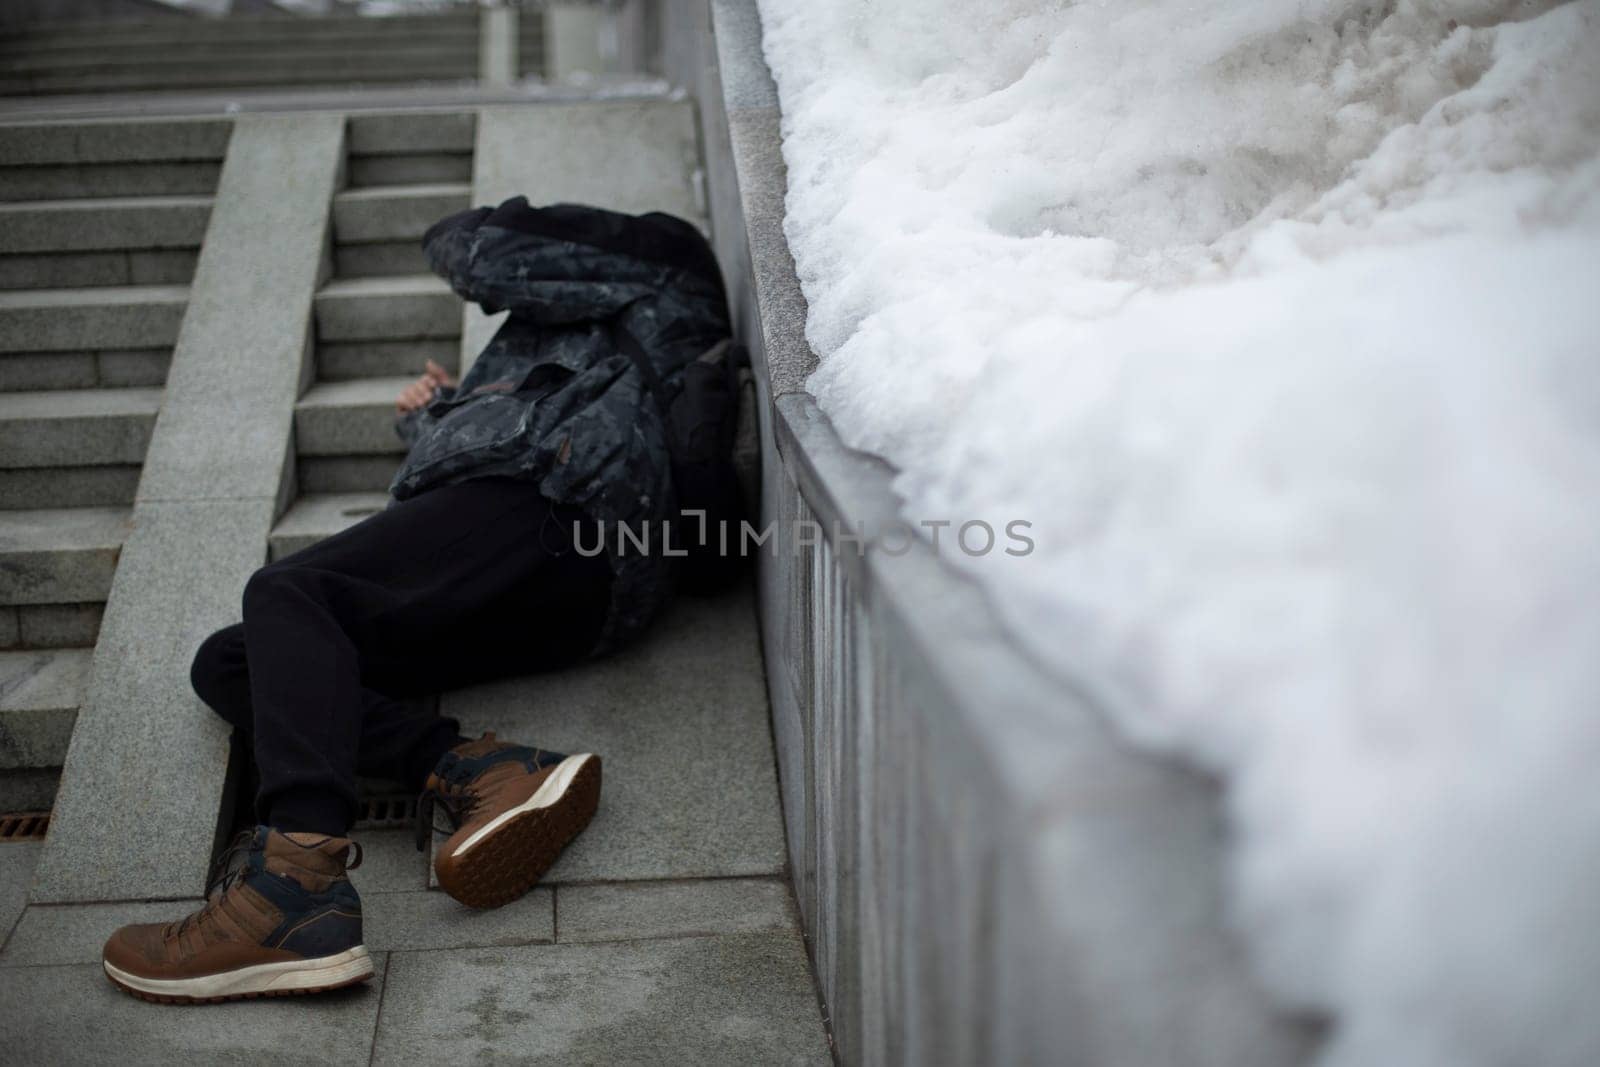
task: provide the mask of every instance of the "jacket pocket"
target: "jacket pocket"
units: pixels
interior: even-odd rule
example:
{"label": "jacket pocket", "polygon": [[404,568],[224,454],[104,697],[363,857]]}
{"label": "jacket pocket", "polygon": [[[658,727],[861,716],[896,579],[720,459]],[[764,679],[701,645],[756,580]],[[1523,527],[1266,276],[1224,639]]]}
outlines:
{"label": "jacket pocket", "polygon": [[538,395],[486,393],[470,397],[449,408],[418,437],[396,479],[397,484],[404,481],[408,495],[481,468],[514,457],[532,445],[528,442]]}

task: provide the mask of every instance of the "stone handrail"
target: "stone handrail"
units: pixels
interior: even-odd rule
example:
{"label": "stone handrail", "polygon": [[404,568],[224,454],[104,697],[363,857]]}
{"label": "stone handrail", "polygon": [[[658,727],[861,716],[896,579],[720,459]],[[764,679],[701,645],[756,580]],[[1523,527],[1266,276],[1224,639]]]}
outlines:
{"label": "stone handrail", "polygon": [[[696,97],[702,124],[710,213],[738,324],[760,369],[763,459],[763,522],[777,532],[761,556],[761,626],[794,884],[841,1062],[849,1064],[1080,1063],[1102,1065],[1283,1065],[1308,1058],[1315,1028],[1279,1015],[1256,987],[1224,916],[1221,819],[1215,783],[1126,747],[1106,726],[1088,687],[1052,677],[1007,639],[982,591],[938,558],[926,542],[883,541],[897,518],[889,466],[845,447],[803,387],[816,359],[804,340],[805,305],[782,228],[785,188],[777,93],[763,59],[755,0],[684,0],[650,7],[637,23],[655,35],[662,73]],[[848,535],[866,532],[864,551]]]}

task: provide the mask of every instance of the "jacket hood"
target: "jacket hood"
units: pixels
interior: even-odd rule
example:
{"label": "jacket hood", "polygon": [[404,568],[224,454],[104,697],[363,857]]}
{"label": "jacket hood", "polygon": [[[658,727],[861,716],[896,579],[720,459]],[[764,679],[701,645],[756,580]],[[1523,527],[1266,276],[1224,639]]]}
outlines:
{"label": "jacket hood", "polygon": [[562,324],[607,318],[628,305],[670,287],[679,297],[705,303],[723,322],[728,318],[721,274],[707,241],[691,223],[664,213],[650,213],[636,216],[579,205],[561,203],[535,209],[520,195],[493,208],[481,207],[444,218],[426,231],[422,247],[430,265],[463,299],[476,302],[489,314],[507,310],[543,324]]}

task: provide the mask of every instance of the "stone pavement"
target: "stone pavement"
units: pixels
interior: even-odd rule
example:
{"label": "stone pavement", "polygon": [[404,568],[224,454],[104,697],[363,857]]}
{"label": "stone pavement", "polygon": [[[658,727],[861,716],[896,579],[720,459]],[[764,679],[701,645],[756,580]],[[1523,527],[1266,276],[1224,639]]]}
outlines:
{"label": "stone pavement", "polygon": [[379,974],[364,987],[321,997],[188,1007],[147,1005],[115,990],[99,970],[98,951],[109,930],[128,921],[166,921],[192,906],[187,901],[26,904],[27,889],[41,846],[31,842],[0,844],[0,1046],[38,1063],[168,1064],[197,1054],[209,1062],[425,1062],[827,1064],[829,1047],[785,872],[777,789],[754,623],[753,587],[749,584],[729,595],[674,604],[651,639],[605,663],[449,694],[447,704],[470,731],[488,727],[554,747],[598,750],[606,760],[603,800],[595,820],[533,893],[495,912],[473,912],[429,886],[429,864],[406,829],[357,832],[367,855],[352,876],[363,896],[366,943],[378,960]]}
{"label": "stone pavement", "polygon": [[790,887],[752,578],[728,595],[676,603],[643,642],[599,664],[444,695],[442,708],[476,730],[605,758],[605,788],[596,820],[529,896],[495,912],[471,913],[431,886],[429,859],[393,821],[357,826],[367,859],[354,873],[379,974],[364,987],[316,998],[181,1008],[146,1004],[114,991],[99,969],[99,947],[117,924],[172,919],[195,905],[211,850],[233,815],[224,730],[187,689],[187,659],[204,633],[235,618],[242,580],[258,563],[335,532],[379,507],[399,454],[390,423],[394,388],[429,358],[460,369],[475,355],[489,325],[426,273],[416,239],[436,216],[514,193],[674,212],[706,225],[697,132],[688,102],[647,93],[598,100],[370,107],[323,97],[313,109],[220,116],[198,97],[195,116],[66,118],[0,124],[0,462],[0,812],[55,806],[46,841],[0,841],[0,1050],[28,1063],[319,1062],[830,1063],[831,1049]]}

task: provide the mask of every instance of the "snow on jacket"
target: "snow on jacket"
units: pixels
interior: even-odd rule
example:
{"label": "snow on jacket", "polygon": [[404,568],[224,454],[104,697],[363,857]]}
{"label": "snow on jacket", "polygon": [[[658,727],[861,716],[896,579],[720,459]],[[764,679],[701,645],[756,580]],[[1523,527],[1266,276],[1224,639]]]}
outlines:
{"label": "snow on jacket", "polygon": [[[688,362],[731,334],[725,296],[714,253],[691,223],[660,213],[632,216],[568,203],[533,209],[522,196],[494,208],[482,207],[448,217],[429,229],[422,240],[429,265],[464,299],[510,314],[458,386],[396,422],[410,449],[389,490],[399,500],[433,487],[485,476],[515,476],[535,482],[548,499],[577,506],[604,525],[606,550],[614,577],[606,622],[592,655],[603,654],[637,635],[667,600],[674,580],[673,559],[659,551],[662,522],[677,511],[660,409],[630,357],[616,348],[606,320],[633,333],[670,396]],[[619,537],[619,523],[650,539],[647,554]]]}

